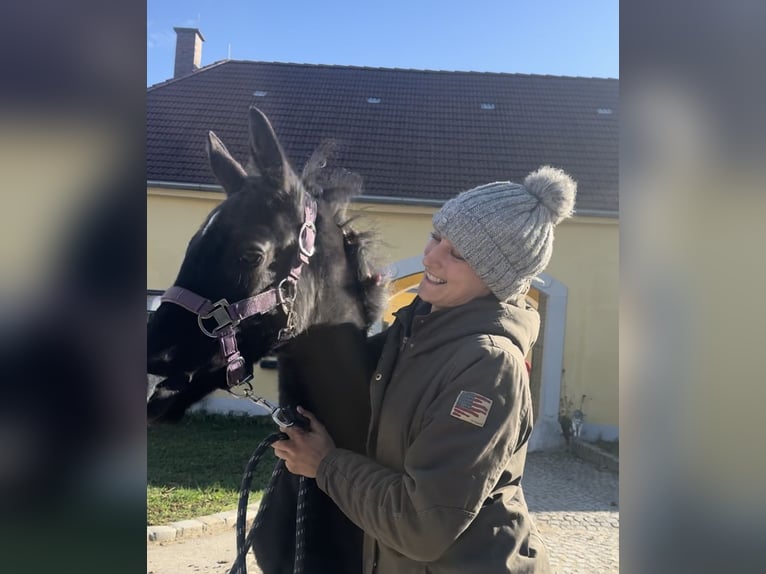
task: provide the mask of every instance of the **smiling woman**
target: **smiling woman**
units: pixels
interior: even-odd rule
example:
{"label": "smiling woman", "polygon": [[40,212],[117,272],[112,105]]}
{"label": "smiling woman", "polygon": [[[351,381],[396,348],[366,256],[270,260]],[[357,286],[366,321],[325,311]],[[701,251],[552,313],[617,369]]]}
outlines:
{"label": "smiling woman", "polygon": [[425,270],[419,289],[419,295],[422,300],[431,304],[432,311],[436,311],[442,308],[458,306],[478,297],[489,295],[490,290],[473,270],[449,239],[443,238],[438,232],[433,232],[430,239],[425,248],[423,261]]}
{"label": "smiling woman", "polygon": [[[311,412],[300,410],[311,422],[310,429],[286,428],[290,440],[273,444],[274,451],[292,473],[315,478],[318,485],[365,534],[364,572],[380,574],[427,572],[549,573],[547,551],[528,512],[521,485],[533,418],[529,374],[525,359],[538,337],[540,321],[537,311],[525,301],[533,278],[543,271],[551,256],[554,226],[572,213],[577,185],[562,171],[545,166],[528,176],[522,184],[498,182],[472,189],[446,202],[433,218],[434,231],[425,248],[417,298],[396,313],[393,325],[381,336],[383,346],[370,387],[371,415],[365,455],[337,447],[330,434]],[[411,276],[404,278],[404,294],[411,289]]]}

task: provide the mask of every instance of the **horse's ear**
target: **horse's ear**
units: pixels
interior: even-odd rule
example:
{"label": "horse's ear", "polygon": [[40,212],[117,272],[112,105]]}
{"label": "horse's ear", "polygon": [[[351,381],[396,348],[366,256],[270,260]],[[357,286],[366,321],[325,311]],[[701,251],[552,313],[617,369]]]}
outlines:
{"label": "horse's ear", "polygon": [[225,192],[229,195],[237,192],[242,188],[246,175],[245,171],[241,166],[230,154],[225,146],[217,136],[212,131],[208,131],[208,136],[207,151],[211,167],[215,176],[224,188]]}
{"label": "horse's ear", "polygon": [[259,109],[253,106],[250,110],[250,140],[252,157],[255,167],[262,177],[278,188],[286,188],[285,181],[290,168],[276,135],[268,119]]}

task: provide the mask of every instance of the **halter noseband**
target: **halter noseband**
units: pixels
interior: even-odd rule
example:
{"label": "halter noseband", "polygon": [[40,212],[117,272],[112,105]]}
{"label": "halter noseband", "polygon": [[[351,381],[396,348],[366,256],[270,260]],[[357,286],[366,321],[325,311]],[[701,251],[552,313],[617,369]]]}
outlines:
{"label": "halter noseband", "polygon": [[[218,339],[227,365],[226,370],[227,384],[230,389],[248,381],[252,376],[247,371],[245,362],[238,349],[236,339],[236,328],[240,322],[252,316],[267,313],[280,305],[287,318],[286,326],[280,330],[278,339],[282,341],[294,335],[293,306],[303,265],[307,265],[315,250],[317,204],[313,198],[305,196],[304,219],[298,234],[298,252],[295,263],[288,275],[275,286],[254,296],[230,304],[226,299],[221,299],[215,303],[185,288],[173,285],[162,294],[161,301],[175,304],[197,315],[198,324],[201,331],[209,337]],[[208,328],[206,321],[215,321],[215,326]]]}

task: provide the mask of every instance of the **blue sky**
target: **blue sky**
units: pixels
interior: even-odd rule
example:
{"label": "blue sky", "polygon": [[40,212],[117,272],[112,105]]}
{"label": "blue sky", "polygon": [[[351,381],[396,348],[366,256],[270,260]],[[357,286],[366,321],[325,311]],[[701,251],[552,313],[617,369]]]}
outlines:
{"label": "blue sky", "polygon": [[618,33],[618,0],[612,0],[376,0],[272,0],[268,2],[249,0],[147,0],[147,86],[172,78],[175,46],[174,26],[198,27],[205,39],[202,50],[202,66],[230,57],[239,60],[250,60],[425,69],[484,71],[616,78],[619,74]]}

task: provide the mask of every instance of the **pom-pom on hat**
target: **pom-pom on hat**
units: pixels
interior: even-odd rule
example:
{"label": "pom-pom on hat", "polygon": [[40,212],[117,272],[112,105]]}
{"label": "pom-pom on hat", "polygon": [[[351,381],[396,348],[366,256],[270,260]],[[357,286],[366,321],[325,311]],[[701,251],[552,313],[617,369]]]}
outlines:
{"label": "pom-pom on hat", "polygon": [[492,292],[501,300],[526,292],[533,278],[544,270],[551,257],[555,226],[564,219],[572,215],[577,185],[562,169],[544,166],[526,176],[523,185],[506,181],[486,184],[464,192],[446,202],[433,217],[433,227],[451,242]]}

